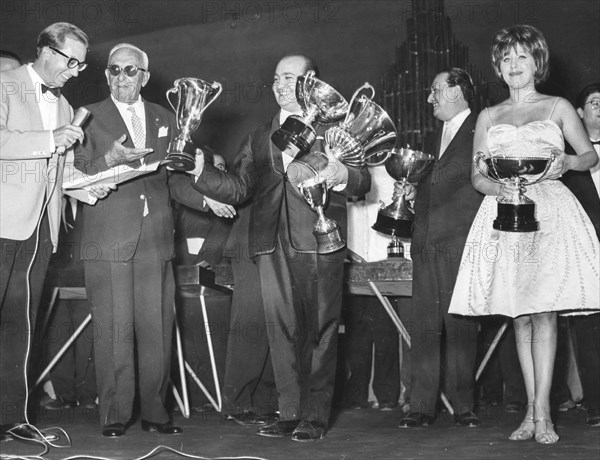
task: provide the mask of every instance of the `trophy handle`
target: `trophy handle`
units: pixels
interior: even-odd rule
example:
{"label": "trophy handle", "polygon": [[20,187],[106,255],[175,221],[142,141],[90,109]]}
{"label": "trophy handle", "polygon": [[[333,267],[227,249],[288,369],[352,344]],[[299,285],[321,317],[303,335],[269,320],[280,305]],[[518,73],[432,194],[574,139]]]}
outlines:
{"label": "trophy handle", "polygon": [[360,92],[366,89],[372,90],[371,91],[371,95],[369,99],[371,99],[372,100],[375,95],[375,90],[373,86],[367,82],[364,83],[364,84],[355,91],[348,105],[348,111],[345,119],[343,125],[347,124],[351,111],[351,108],[355,100],[358,96]]}
{"label": "trophy handle", "polygon": [[532,185],[542,181],[546,176],[553,162],[556,158],[558,156],[557,151],[558,150],[553,149],[550,155],[550,159],[547,163],[545,168],[543,172],[536,180],[529,182],[528,180],[526,184],[523,185]]}
{"label": "trophy handle", "polygon": [[[170,95],[173,93],[178,93],[178,89],[175,87],[174,87],[165,92],[166,98],[172,108],[175,113],[177,113],[177,110],[173,104],[171,100]],[[175,84],[177,83],[176,81]]]}
{"label": "trophy handle", "polygon": [[485,155],[483,151],[479,151],[473,156],[473,160],[476,167],[479,172],[486,178],[493,182],[500,183],[492,178],[491,179],[487,173],[487,166],[485,170],[480,166],[481,162],[485,159]]}
{"label": "trophy handle", "polygon": [[214,102],[221,93],[223,88],[222,84],[218,82],[214,81],[211,86],[215,91],[216,89],[216,94],[214,94],[204,107],[201,112],[202,115],[206,109]]}

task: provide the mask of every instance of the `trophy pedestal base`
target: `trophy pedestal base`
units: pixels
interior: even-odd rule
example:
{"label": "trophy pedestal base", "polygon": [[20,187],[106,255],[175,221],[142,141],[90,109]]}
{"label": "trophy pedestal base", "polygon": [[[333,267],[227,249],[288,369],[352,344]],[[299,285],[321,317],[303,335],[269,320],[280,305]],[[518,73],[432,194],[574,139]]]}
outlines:
{"label": "trophy pedestal base", "polygon": [[337,227],[327,232],[312,231],[317,241],[317,254],[327,254],[338,251],[346,246],[346,242],[342,239],[341,234],[339,227]]}
{"label": "trophy pedestal base", "polygon": [[316,133],[313,128],[294,116],[291,116],[286,119],[281,127],[271,135],[271,140],[282,152],[291,149],[297,152],[296,157],[299,157],[309,152],[316,139]]}
{"label": "trophy pedestal base", "polygon": [[375,231],[385,234],[403,238],[410,238],[412,235],[413,220],[395,219],[383,213],[379,212],[376,222],[372,227]]}
{"label": "trophy pedestal base", "polygon": [[177,138],[169,144],[168,152],[165,159],[160,163],[167,166],[174,170],[181,171],[189,171],[195,169],[195,147],[193,143],[184,139]]}
{"label": "trophy pedestal base", "polygon": [[533,232],[539,230],[539,223],[535,218],[535,204],[533,203],[518,204],[502,203],[498,203],[498,215],[493,224],[493,228],[497,230],[511,232]]}

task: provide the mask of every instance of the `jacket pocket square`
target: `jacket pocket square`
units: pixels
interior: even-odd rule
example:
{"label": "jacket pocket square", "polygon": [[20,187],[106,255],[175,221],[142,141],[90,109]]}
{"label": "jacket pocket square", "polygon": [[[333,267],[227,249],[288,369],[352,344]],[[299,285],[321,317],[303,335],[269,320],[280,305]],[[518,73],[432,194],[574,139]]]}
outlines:
{"label": "jacket pocket square", "polygon": [[158,134],[158,138],[165,137],[168,135],[168,127],[166,126],[161,126],[159,129]]}

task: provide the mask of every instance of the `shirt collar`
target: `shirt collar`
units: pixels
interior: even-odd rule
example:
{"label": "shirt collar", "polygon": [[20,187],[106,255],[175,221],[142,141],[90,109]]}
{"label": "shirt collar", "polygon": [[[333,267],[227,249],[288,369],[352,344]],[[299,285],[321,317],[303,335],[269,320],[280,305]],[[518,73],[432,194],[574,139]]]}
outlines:
{"label": "shirt collar", "polygon": [[292,112],[282,109],[280,109],[279,120],[280,125],[282,125],[287,118],[291,115],[297,115],[301,116],[302,114],[302,112]]}
{"label": "shirt collar", "polygon": [[[27,65],[27,69],[33,84],[36,92],[40,94],[42,93],[42,85],[46,85],[47,86],[43,79],[42,78],[33,67],[33,63],[31,63]],[[53,95],[50,97],[54,97]]]}
{"label": "shirt collar", "polygon": [[461,126],[466,119],[470,114],[471,112],[470,108],[468,108],[457,114],[452,118],[449,120],[445,122],[445,126],[454,130]]}
{"label": "shirt collar", "polygon": [[115,99],[113,95],[111,93],[111,98],[119,110],[124,111],[128,110],[126,109],[131,106],[135,108],[137,114],[141,113],[140,112],[143,108],[143,101],[141,96],[138,96],[138,97],[137,101],[132,104],[129,104],[121,102]]}

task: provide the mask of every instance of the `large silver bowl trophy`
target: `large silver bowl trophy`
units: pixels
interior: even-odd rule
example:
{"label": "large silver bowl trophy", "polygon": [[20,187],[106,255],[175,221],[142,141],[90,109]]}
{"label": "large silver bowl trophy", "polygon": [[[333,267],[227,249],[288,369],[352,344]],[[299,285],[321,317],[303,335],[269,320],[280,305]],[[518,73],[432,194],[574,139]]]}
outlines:
{"label": "large silver bowl trophy", "polygon": [[[326,150],[344,165],[355,167],[364,167],[366,159],[387,149],[391,150],[396,140],[397,135],[395,126],[387,113],[377,104],[372,99],[376,92],[370,84],[366,83],[355,91],[348,108],[345,119],[340,125],[328,129],[325,134]],[[299,188],[308,202],[307,193],[302,191],[319,183],[326,188],[326,184],[319,180],[319,174],[327,165],[329,161],[326,153],[316,151],[297,158],[287,167],[287,175],[290,182]],[[322,254],[336,251],[346,246],[336,221],[331,221],[324,225],[320,217],[312,231],[317,239],[317,253]],[[370,95],[360,94],[363,90],[370,90]],[[321,209],[326,206],[326,194]]]}
{"label": "large silver bowl trophy", "polygon": [[278,148],[294,157],[303,155],[309,152],[316,139],[315,129],[311,126],[313,122],[328,123],[338,120],[347,112],[348,104],[344,97],[331,86],[315,77],[315,72],[311,70],[303,76],[298,77],[295,90],[297,100],[303,112],[303,116],[292,115],[287,118],[279,129],[274,132],[271,137],[272,141]]}
{"label": "large silver bowl trophy", "polygon": [[[511,197],[497,196],[498,214],[493,223],[493,229],[510,232],[532,232],[539,230],[539,223],[535,217],[535,202],[524,195],[525,187],[540,182],[545,179],[552,163],[556,156],[556,152],[552,151],[549,156],[533,156],[529,157],[505,156],[501,154],[487,155],[480,151],[475,154],[474,159],[475,164],[480,173],[493,182],[501,184],[514,184],[517,188]],[[486,164],[484,169],[481,163]]]}
{"label": "large silver bowl trophy", "polygon": [[[167,155],[162,163],[175,170],[182,171],[188,171],[195,168],[195,153],[196,149],[191,139],[191,134],[197,130],[200,124],[204,111],[219,95],[222,91],[222,85],[217,82],[209,83],[203,80],[195,78],[182,78],[174,81],[174,87],[166,91],[166,96],[176,115],[177,125],[180,131],[179,135],[170,142]],[[174,93],[178,94],[177,109],[173,104],[169,96]]]}
{"label": "large silver bowl trophy", "polygon": [[[377,231],[392,237],[388,250],[388,256],[403,256],[404,252],[403,245],[399,238],[411,238],[414,218],[414,212],[407,203],[404,191],[393,199],[392,203],[386,206],[382,201],[377,219],[372,228]],[[385,163],[386,171],[392,178],[401,183],[403,189],[406,184],[418,182],[434,161],[433,155],[407,148],[395,147],[390,153]]]}

